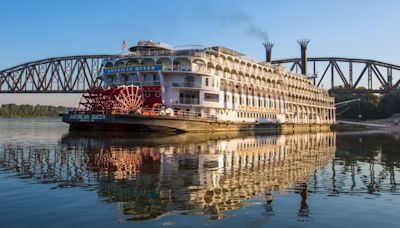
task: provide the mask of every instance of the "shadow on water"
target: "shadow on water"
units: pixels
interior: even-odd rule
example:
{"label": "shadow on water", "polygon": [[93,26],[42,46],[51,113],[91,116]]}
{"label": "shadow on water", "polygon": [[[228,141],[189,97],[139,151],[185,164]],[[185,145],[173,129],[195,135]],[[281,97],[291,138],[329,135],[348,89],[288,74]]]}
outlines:
{"label": "shadow on water", "polygon": [[396,172],[398,174],[400,155],[398,151],[399,139],[385,134],[361,135],[351,135],[332,132],[306,133],[287,135],[263,135],[251,133],[209,134],[167,134],[85,133],[71,132],[62,136],[57,144],[27,146],[22,143],[4,143],[0,149],[0,167],[21,178],[29,178],[38,183],[52,183],[57,188],[76,187],[96,191],[102,202],[115,203],[118,217],[123,217],[127,220],[144,220],[153,219],[171,212],[187,215],[205,215],[210,219],[220,219],[226,216],[225,212],[235,210],[248,205],[248,200],[262,197],[266,216],[275,216],[273,205],[279,192],[291,192],[299,196],[297,215],[299,219],[307,221],[312,210],[307,201],[309,194],[324,194],[331,196],[342,194],[376,194],[382,191],[397,192]]}

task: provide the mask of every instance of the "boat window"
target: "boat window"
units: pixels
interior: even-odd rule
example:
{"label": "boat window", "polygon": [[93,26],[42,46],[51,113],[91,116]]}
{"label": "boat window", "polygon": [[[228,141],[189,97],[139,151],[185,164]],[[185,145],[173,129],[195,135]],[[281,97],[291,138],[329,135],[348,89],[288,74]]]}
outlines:
{"label": "boat window", "polygon": [[152,81],[153,79],[153,74],[145,74],[144,81]]}
{"label": "boat window", "polygon": [[219,102],[219,94],[215,94],[205,93],[204,96],[205,101],[208,101]]}
{"label": "boat window", "polygon": [[131,74],[130,76],[132,81],[138,81],[138,76],[135,74]]}

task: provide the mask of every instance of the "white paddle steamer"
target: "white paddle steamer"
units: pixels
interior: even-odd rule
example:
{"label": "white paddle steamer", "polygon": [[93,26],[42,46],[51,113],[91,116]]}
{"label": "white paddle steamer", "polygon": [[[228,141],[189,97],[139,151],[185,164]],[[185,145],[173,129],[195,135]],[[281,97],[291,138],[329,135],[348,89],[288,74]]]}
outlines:
{"label": "white paddle steamer", "polygon": [[335,107],[334,100],[326,90],[313,86],[306,76],[287,71],[283,67],[269,63],[253,61],[236,51],[220,46],[207,47],[195,46],[177,48],[165,44],[149,41],[139,41],[137,45],[129,48],[129,52],[113,59],[104,59],[102,73],[99,79],[103,82],[101,87],[90,89],[83,97],[78,109],[62,116],[64,121],[71,124],[71,129],[150,130],[207,131],[246,130],[292,130],[298,128],[326,128],[335,123]]}

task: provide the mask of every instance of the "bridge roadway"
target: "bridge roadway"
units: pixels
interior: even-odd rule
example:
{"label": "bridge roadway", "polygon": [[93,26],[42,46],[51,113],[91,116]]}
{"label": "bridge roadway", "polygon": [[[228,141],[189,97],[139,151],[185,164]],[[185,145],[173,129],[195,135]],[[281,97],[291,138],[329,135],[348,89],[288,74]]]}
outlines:
{"label": "bridge roadway", "polygon": [[[103,67],[102,60],[106,58],[117,58],[119,55],[87,55],[58,57],[29,62],[5,69],[0,71],[0,93],[82,93],[90,87],[100,85],[101,81],[97,79]],[[313,65],[313,74],[310,78],[316,86],[320,86],[323,79],[329,77],[331,85],[329,91],[333,93],[343,92],[348,93],[387,93],[399,87],[400,85],[400,66],[375,60],[337,57],[310,57],[307,62]],[[271,63],[276,64],[292,64],[288,69],[292,71],[301,65],[301,58],[290,58],[288,59],[276,60]],[[324,64],[325,70],[321,76],[316,75],[316,63]],[[359,89],[360,82],[363,78],[367,78],[368,82],[367,88]],[[354,69],[363,69],[359,75],[353,79]],[[334,84],[337,79],[341,85],[345,88],[341,90],[335,90],[335,87],[340,84]],[[377,79],[379,85],[373,85],[373,78]],[[348,64],[348,71],[344,71],[343,64]]]}

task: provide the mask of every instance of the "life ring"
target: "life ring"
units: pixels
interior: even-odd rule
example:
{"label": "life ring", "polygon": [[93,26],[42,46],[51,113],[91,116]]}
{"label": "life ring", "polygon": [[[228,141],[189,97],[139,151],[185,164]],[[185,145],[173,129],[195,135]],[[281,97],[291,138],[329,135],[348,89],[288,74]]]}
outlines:
{"label": "life ring", "polygon": [[166,114],[170,116],[173,116],[174,114],[174,112],[172,108],[167,108],[165,111]]}

